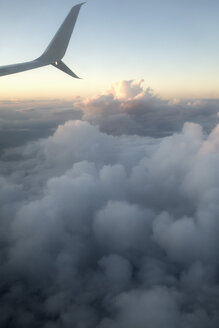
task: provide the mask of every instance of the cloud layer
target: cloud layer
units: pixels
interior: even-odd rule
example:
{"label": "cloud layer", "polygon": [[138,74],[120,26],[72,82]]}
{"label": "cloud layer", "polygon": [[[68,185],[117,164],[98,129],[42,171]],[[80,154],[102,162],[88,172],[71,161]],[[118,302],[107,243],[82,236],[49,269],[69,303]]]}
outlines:
{"label": "cloud layer", "polygon": [[[159,328],[164,327],[217,328],[219,319],[219,288],[218,283],[219,219],[219,124],[207,133],[216,114],[216,104],[210,113],[210,125],[203,131],[202,125],[192,122],[184,123],[181,130],[167,136],[157,137],[176,129],[175,119],[179,104],[166,102],[153,94],[150,89],[143,91],[141,82],[124,81],[115,85],[104,95],[91,99],[76,101],[84,112],[83,120],[71,120],[58,126],[53,135],[19,147],[5,150],[0,160],[0,225],[0,260],[0,323],[0,327],[87,328]],[[190,117],[199,120],[207,115],[201,103],[186,103],[185,111],[191,108]],[[207,127],[207,119],[203,125]],[[127,117],[129,124],[125,124]]]}
{"label": "cloud layer", "polygon": [[[186,123],[180,133],[160,139],[137,136],[114,136],[105,134],[87,122],[69,121],[58,128],[53,136],[18,149],[6,152],[1,162],[1,169],[4,174],[1,180],[1,269],[0,273],[1,309],[0,326],[21,327],[96,327],[100,328],[155,327],[217,327],[219,317],[218,304],[218,289],[219,211],[218,200],[219,176],[218,171],[219,149],[219,125],[207,137],[203,134],[201,126],[193,123]],[[9,161],[13,153],[17,161]]]}
{"label": "cloud layer", "polygon": [[201,125],[205,133],[210,133],[218,121],[219,103],[218,99],[205,99],[182,100],[176,99],[166,100],[154,93],[152,89],[144,87],[144,80],[131,80],[127,81],[121,81],[114,84],[106,91],[102,94],[87,98],[76,97],[70,102],[58,100],[50,101],[0,101],[0,156],[5,149],[22,145],[32,140],[36,140],[40,138],[44,138],[54,133],[58,126],[69,120],[77,120],[81,119],[99,127],[101,132],[113,135],[134,135],[149,136],[157,138],[171,135],[175,132],[180,132],[187,121],[197,123]]}

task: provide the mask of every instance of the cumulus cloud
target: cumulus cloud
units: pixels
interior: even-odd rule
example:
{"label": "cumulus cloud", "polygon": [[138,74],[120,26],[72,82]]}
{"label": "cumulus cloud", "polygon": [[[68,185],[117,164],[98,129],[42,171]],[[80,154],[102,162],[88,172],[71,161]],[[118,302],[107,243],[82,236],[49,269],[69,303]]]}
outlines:
{"label": "cumulus cloud", "polygon": [[186,122],[181,132],[162,138],[155,138],[139,136],[114,136],[101,132],[98,127],[84,121],[69,121],[58,127],[53,135],[22,147],[6,151],[1,159],[1,235],[0,303],[1,307],[0,323],[2,327],[83,327],[87,328],[164,327],[217,327],[219,318],[218,303],[218,250],[219,216],[218,195],[219,185],[218,162],[219,158],[218,137],[218,126],[207,136],[198,124]]}
{"label": "cumulus cloud", "polygon": [[166,100],[154,93],[152,89],[144,87],[143,80],[132,80],[128,81],[121,81],[112,85],[110,89],[100,95],[74,102],[73,104],[84,111],[83,119],[99,126],[101,131],[115,135],[129,134],[133,135],[135,134],[144,136],[161,137],[169,135],[175,132],[179,132],[182,128],[184,123],[187,121],[198,123],[202,125],[205,131],[209,133],[218,121],[218,112],[219,104],[218,100],[178,100],[174,99]]}
{"label": "cumulus cloud", "polygon": [[169,99],[165,99],[156,94],[150,87],[145,87],[144,79],[138,80],[120,81],[115,83],[107,90],[101,94],[87,98],[81,97],[72,97],[72,101],[55,100],[43,101],[28,100],[0,101],[0,156],[5,149],[22,145],[32,140],[48,137],[53,134],[59,125],[64,123],[69,120],[78,120],[82,119],[94,125],[98,125],[101,131],[113,135],[136,135],[156,137],[161,137],[170,135],[176,132],[180,132],[185,122],[189,121],[200,124],[206,133],[210,133],[217,123],[218,119],[219,103],[218,99],[207,99],[203,100],[197,99],[189,100]]}
{"label": "cumulus cloud", "polygon": [[[219,319],[218,303],[219,291],[218,282],[219,220],[219,175],[218,171],[219,151],[219,127],[213,119],[217,113],[217,103],[206,102],[172,102],[164,101],[150,90],[142,87],[143,81],[124,81],[114,85],[105,94],[89,99],[78,99],[73,102],[83,111],[83,120],[78,120],[69,106],[65,124],[60,125],[44,139],[40,138],[19,147],[5,149],[0,161],[0,225],[0,260],[0,327],[32,327],[55,328],[63,327],[90,328],[128,328],[159,327],[217,328]],[[61,110],[56,108],[49,115],[47,123],[54,128],[59,121],[51,121],[53,113]],[[27,126],[31,127],[31,111],[25,117]],[[175,117],[182,113],[182,119],[175,123]],[[183,123],[186,118],[191,118],[191,122]],[[9,122],[6,113],[5,121]]]}
{"label": "cumulus cloud", "polygon": [[178,308],[178,297],[177,293],[173,291],[169,291],[165,288],[157,287],[156,289],[144,291],[140,290],[133,290],[127,293],[123,293],[116,297],[115,306],[118,311],[117,317],[115,321],[112,321],[108,319],[103,320],[99,326],[99,327],[103,328],[112,327],[129,328],[133,327],[144,328],[146,326],[158,328],[163,326],[173,328],[179,325],[180,321],[180,314]]}

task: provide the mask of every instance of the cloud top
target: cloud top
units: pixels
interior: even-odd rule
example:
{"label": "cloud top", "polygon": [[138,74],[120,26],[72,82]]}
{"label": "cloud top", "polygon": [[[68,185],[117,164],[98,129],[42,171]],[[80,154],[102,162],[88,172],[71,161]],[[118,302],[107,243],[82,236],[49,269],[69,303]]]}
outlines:
{"label": "cloud top", "polygon": [[[219,314],[217,304],[218,295],[217,278],[218,273],[219,225],[218,189],[219,185],[218,162],[219,157],[218,138],[218,126],[208,135],[204,134],[200,124],[186,123],[181,132],[159,139],[140,136],[114,136],[101,132],[97,127],[82,121],[70,121],[60,125],[53,135],[19,149],[19,157],[16,149],[6,152],[1,161],[2,178],[1,183],[1,268],[0,272],[1,308],[0,322],[2,326],[19,327],[35,326],[48,327],[96,327],[100,328],[151,327],[217,327]],[[9,161],[13,153],[17,161]]]}

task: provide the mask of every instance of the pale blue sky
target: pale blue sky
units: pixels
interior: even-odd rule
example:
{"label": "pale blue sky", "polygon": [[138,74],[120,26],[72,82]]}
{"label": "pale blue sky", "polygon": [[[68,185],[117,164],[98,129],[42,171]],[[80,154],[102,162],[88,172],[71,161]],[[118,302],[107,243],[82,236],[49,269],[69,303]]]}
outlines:
{"label": "pale blue sky", "polygon": [[[218,39],[219,23],[218,17],[219,11],[219,1],[213,0],[134,0],[88,0],[81,10],[73,36],[64,60],[79,76],[83,77],[83,81],[74,80],[50,67],[6,77],[0,79],[0,98],[4,98],[10,95],[17,97],[36,95],[46,97],[48,90],[48,96],[52,97],[53,93],[59,97],[70,97],[76,94],[89,94],[103,90],[116,80],[127,79],[144,78],[146,86],[151,86],[155,91],[163,96],[178,97],[219,97],[219,43]],[[40,55],[47,45],[72,6],[81,1],[65,0],[10,0],[4,1],[0,0],[0,65],[31,60]]]}

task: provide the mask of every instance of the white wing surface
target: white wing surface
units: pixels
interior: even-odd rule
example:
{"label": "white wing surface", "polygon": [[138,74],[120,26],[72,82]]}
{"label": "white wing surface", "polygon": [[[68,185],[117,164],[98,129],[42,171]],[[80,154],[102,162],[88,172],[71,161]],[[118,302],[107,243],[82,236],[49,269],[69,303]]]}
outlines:
{"label": "white wing surface", "polygon": [[50,64],[66,73],[75,78],[79,77],[69,69],[61,60],[64,56],[66,52],[73,30],[81,7],[85,3],[80,3],[72,8],[62,24],[52,40],[47,48],[43,54],[35,60],[31,61],[12,65],[0,66],[0,76],[3,76],[17,73],[45,66]]}

